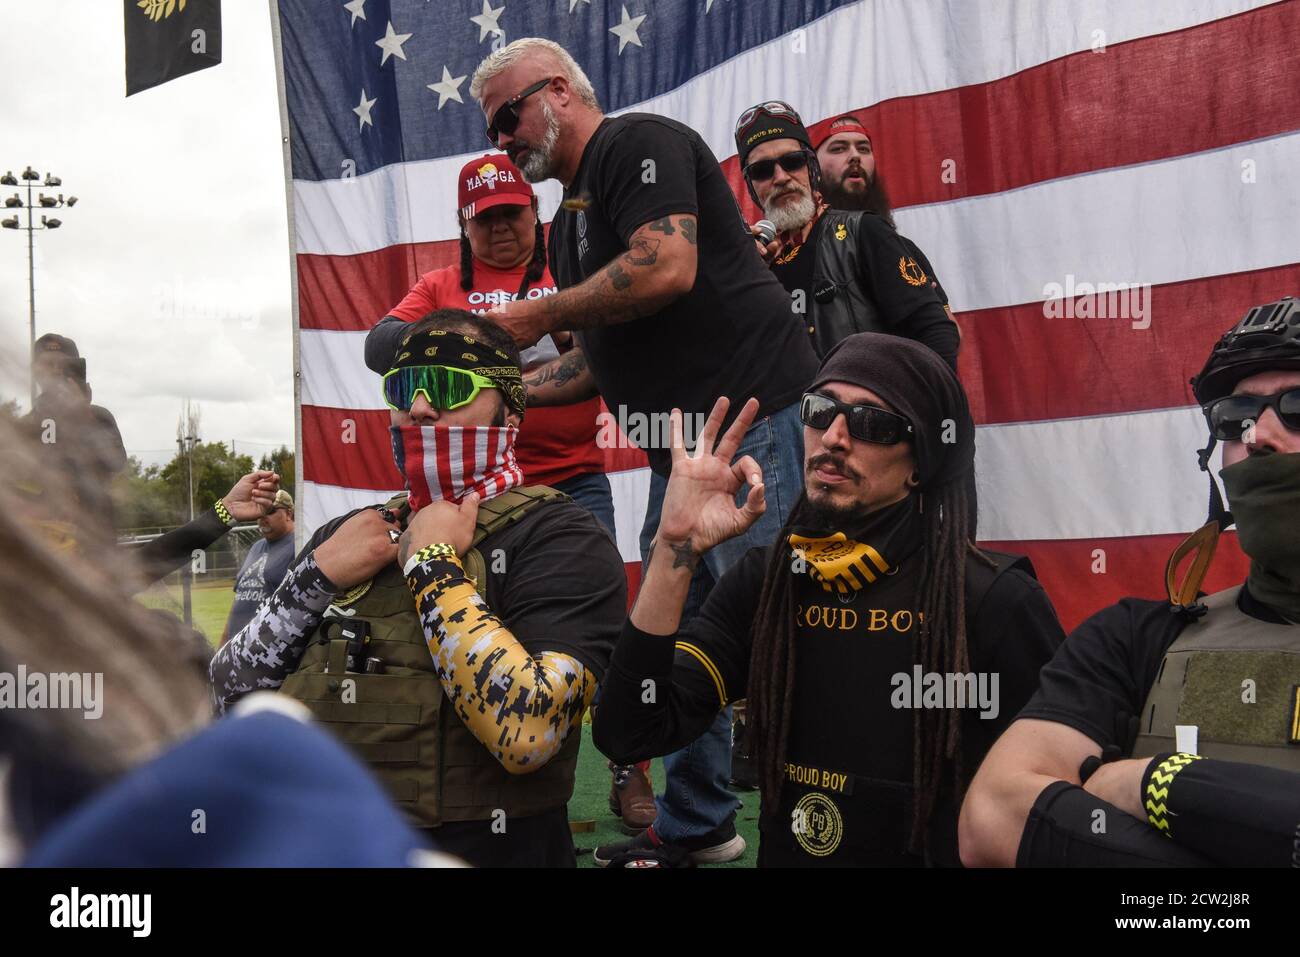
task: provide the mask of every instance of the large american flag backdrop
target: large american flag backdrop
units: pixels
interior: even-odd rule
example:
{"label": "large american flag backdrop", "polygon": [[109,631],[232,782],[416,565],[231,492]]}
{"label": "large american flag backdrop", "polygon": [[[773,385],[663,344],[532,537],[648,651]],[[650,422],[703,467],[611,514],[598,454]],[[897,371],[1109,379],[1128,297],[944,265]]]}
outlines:
{"label": "large american flag backdrop", "polygon": [[[289,157],[300,401],[299,514],[304,533],[351,507],[380,500],[402,484],[392,462],[378,379],[362,365],[364,334],[424,272],[456,261],[455,178],[464,161],[487,150],[482,113],[467,91],[472,70],[494,46],[531,34],[559,41],[587,71],[607,112],[646,111],[674,117],[699,130],[719,158],[748,216],[757,218],[740,179],[732,136],[733,120],[750,104],[776,96],[793,102],[809,124],[852,110],[867,121],[900,226],[932,259],[965,335],[959,368],[979,425],[977,465],[982,543],[1031,556],[1067,628],[1123,594],[1160,595],[1165,559],[1181,536],[1204,521],[1207,485],[1194,460],[1206,432],[1187,385],[1215,338],[1250,306],[1300,290],[1300,2],[1253,0],[1142,3],[1120,0],[379,0],[273,0]],[[619,545],[633,583],[648,478],[639,452],[610,452]],[[1084,283],[1149,283],[1148,324],[1125,318],[1093,318],[1063,299]],[[1224,539],[1208,587],[1239,581],[1247,563],[1232,536]],[[561,194],[554,182],[539,189],[548,221]]]}

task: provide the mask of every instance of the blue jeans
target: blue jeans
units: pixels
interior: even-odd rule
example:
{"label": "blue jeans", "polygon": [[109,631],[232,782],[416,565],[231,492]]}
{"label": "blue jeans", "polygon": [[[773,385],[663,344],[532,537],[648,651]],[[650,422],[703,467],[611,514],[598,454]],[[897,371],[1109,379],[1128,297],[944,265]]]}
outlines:
{"label": "blue jeans", "polygon": [[[750,455],[761,467],[765,486],[766,512],[743,534],[711,549],[697,568],[682,614],[682,629],[698,613],[712,585],[752,547],[772,544],[803,489],[803,430],[796,403],[756,422],[745,435],[736,457]],[[664,758],[666,781],[664,794],[656,797],[657,815],[654,830],[666,843],[701,836],[728,824],[741,803],[727,787],[731,774],[732,710],[729,706],[721,710],[708,731],[690,745]],[[645,523],[639,540],[643,562],[657,528],[668,480],[652,472]],[[743,502],[749,486],[743,486],[737,495],[737,505]]]}
{"label": "blue jeans", "polygon": [[553,485],[556,490],[566,493],[595,516],[607,529],[611,535],[615,535],[614,507],[611,488],[608,478],[604,473],[589,473],[576,475]]}

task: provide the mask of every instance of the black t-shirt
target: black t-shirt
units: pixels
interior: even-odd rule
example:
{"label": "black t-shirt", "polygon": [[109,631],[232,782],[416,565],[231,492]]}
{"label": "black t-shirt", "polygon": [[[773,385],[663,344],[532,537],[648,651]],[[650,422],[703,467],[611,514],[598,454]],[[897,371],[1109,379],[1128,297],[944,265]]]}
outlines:
{"label": "black t-shirt", "polygon": [[936,274],[933,267],[924,252],[909,238],[899,233],[898,237],[910,256],[916,260],[929,281],[929,286],[944,306],[949,305],[949,299]]}
{"label": "black t-shirt", "polygon": [[[729,396],[733,416],[750,395],[761,402],[760,416],[770,414],[798,400],[819,365],[788,297],[758,254],[735,199],[710,149],[696,132],[674,120],[647,114],[630,114],[605,119],[590,140],[564,200],[577,208],[560,208],[552,222],[549,253],[551,272],[562,290],[578,284],[624,253],[635,230],[672,213],[697,216],[698,271],[693,289],[651,317],[577,333],[602,396],[616,414],[665,415],[674,407],[706,415],[719,395]],[[652,466],[666,475],[670,467],[667,450],[646,449]]]}
{"label": "black t-shirt", "polygon": [[[568,500],[537,505],[519,520],[496,532],[479,545],[488,578],[487,595],[493,612],[531,655],[551,650],[570,655],[602,679],[626,612],[626,580],[621,557],[609,533],[587,510]],[[492,820],[447,824],[428,832],[438,848],[480,866],[573,866],[573,847],[564,808],[522,818],[512,818],[504,835],[491,831]],[[305,548],[304,553],[317,547],[359,508],[320,527]]]}
{"label": "black t-shirt", "polygon": [[[876,306],[882,330],[923,343],[954,364],[960,338],[954,324],[943,307],[946,301],[932,276],[928,261],[912,242],[896,232],[883,217],[869,213],[849,213],[858,217],[857,283],[863,294]],[[784,252],[772,265],[772,270],[790,296],[802,288],[808,314],[816,308],[817,260],[827,243],[833,244],[848,233],[840,228],[828,236],[829,222],[824,215],[816,220],[804,244]],[[816,350],[824,355],[848,330],[818,332],[814,321],[802,322]]]}
{"label": "black t-shirt", "polygon": [[811,304],[817,257],[816,253],[818,240],[825,220],[819,217],[803,244],[780,254],[772,263],[771,270],[791,297],[798,290],[803,290],[806,304]]}
{"label": "black t-shirt", "polygon": [[[1125,754],[1130,751],[1135,730],[1132,721],[1139,718],[1167,651],[1189,620],[1172,614],[1168,602],[1127,598],[1092,615],[1075,629],[1042,671],[1039,690],[1017,717],[1052,721],[1075,729],[1104,748],[1115,745]],[[1243,586],[1237,602],[1242,613],[1278,625],[1286,621],[1260,602]]]}
{"label": "black t-shirt", "polygon": [[[848,604],[802,575],[795,587],[798,651],[786,780],[774,820],[781,833],[764,830],[761,866],[917,866],[923,859],[905,851],[911,824],[913,709],[894,706],[895,674],[912,674],[916,617],[915,604],[921,554],[903,561],[895,572],[860,590]],[[770,552],[770,547],[752,549],[720,579],[696,618],[674,637],[648,636],[627,625],[613,658],[595,714],[595,733],[622,757],[668,754],[702,734],[716,715],[723,697],[729,702],[746,697],[751,649],[750,633]],[[998,575],[967,628],[971,672],[998,673],[997,711],[966,708],[963,723],[964,765],[969,776],[1037,686],[1038,672],[1064,638],[1050,601],[1036,579],[1016,568]],[[959,803],[949,797],[940,801],[931,820],[929,857],[936,864],[958,865],[956,826]],[[812,836],[802,843],[791,839],[794,809],[812,794],[809,814],[840,815],[843,840],[821,844]],[[647,677],[672,689],[649,706],[641,698]]]}

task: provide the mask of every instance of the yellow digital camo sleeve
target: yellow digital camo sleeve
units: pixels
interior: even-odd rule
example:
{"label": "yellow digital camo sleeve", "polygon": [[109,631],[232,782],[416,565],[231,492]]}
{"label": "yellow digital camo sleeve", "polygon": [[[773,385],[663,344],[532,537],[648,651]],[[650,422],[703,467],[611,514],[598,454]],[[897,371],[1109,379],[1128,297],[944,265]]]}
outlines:
{"label": "yellow digital camo sleeve", "polygon": [[491,610],[465,576],[463,567],[456,556],[442,553],[415,564],[407,575],[437,674],[449,702],[468,729],[511,774],[525,774],[539,769],[559,751],[571,730],[578,726],[596,691],[596,677],[573,657],[556,651],[530,655]]}

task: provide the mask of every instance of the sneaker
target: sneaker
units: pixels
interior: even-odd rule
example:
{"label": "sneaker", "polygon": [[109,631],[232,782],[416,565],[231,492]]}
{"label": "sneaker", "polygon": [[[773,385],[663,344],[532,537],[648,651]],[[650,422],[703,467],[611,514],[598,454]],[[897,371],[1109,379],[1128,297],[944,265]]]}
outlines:
{"label": "sneaker", "polygon": [[623,832],[630,835],[636,835],[648,828],[654,821],[657,812],[650,778],[642,768],[635,766],[616,766],[611,763],[609,767],[613,773],[609,802],[610,811],[620,817]]}
{"label": "sneaker", "polygon": [[745,840],[736,832],[733,820],[704,835],[669,844],[658,837],[652,826],[628,841],[598,846],[593,853],[593,861],[602,868],[614,863],[626,866],[637,866],[628,862],[655,859],[662,861],[658,866],[683,866],[673,861],[683,858],[691,864],[709,864],[724,863],[735,860],[742,856],[746,848]]}

